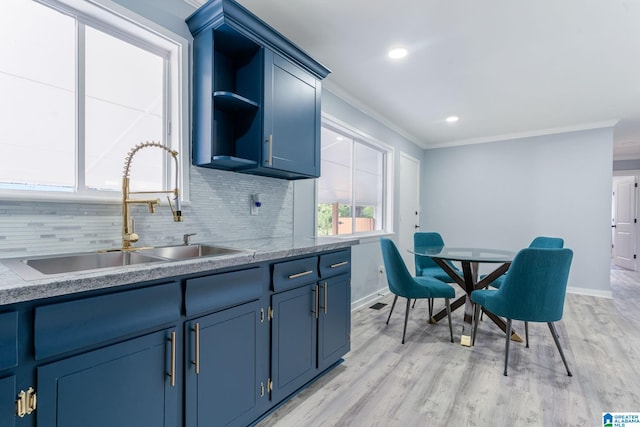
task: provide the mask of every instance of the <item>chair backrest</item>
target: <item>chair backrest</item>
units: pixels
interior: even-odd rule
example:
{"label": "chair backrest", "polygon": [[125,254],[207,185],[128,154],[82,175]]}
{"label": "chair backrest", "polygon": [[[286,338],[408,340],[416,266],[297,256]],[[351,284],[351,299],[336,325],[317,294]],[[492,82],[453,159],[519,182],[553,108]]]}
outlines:
{"label": "chair backrest", "polygon": [[[444,242],[440,234],[436,232],[416,232],[414,235],[414,250],[418,251],[422,248],[444,246]],[[416,270],[416,274],[418,274],[417,272],[424,268],[435,267],[439,267],[430,257],[415,255],[414,257]]]}
{"label": "chair backrest", "polygon": [[535,238],[530,244],[528,248],[563,248],[564,242],[562,238],[540,236]]}
{"label": "chair backrest", "polygon": [[571,249],[563,248],[524,248],[517,253],[501,286],[496,294],[496,299],[500,299],[502,315],[510,319],[543,322],[554,322],[560,320],[562,316],[568,278],[573,253]]}
{"label": "chair backrest", "polygon": [[387,238],[381,238],[380,241],[387,279],[390,290],[397,295],[403,296],[407,295],[408,288],[413,283],[413,279],[404,262],[394,242]]}

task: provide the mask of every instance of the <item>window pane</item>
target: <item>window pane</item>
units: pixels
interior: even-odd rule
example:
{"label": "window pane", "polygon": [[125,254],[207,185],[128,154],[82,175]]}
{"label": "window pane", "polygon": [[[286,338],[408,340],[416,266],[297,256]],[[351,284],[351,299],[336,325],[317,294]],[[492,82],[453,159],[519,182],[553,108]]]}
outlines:
{"label": "window pane", "polygon": [[356,167],[355,176],[355,203],[356,207],[355,216],[355,232],[360,232],[378,230],[382,230],[383,194],[383,166],[384,156],[382,152],[368,146],[355,142],[355,163]]}
{"label": "window pane", "polygon": [[329,129],[322,128],[321,140],[322,154],[322,161],[321,166],[322,174],[318,181],[318,235],[325,235],[348,234],[352,233],[351,213],[352,193],[352,141]]}
{"label": "window pane", "polygon": [[[149,141],[163,141],[163,128],[162,124],[164,60],[159,56],[92,28],[86,27],[86,128],[86,187],[120,191],[124,160],[129,150],[140,142]],[[164,186],[164,163],[167,156],[160,149],[150,148],[140,151],[134,158],[131,169],[131,189],[135,191],[163,190]]]}
{"label": "window pane", "polygon": [[36,2],[20,0],[3,0],[3,12],[0,16],[0,35],[3,45],[0,61],[0,114],[3,124],[0,142],[4,154],[0,158],[0,182],[11,184],[2,186],[12,188],[51,189],[71,191],[75,184],[75,20]]}

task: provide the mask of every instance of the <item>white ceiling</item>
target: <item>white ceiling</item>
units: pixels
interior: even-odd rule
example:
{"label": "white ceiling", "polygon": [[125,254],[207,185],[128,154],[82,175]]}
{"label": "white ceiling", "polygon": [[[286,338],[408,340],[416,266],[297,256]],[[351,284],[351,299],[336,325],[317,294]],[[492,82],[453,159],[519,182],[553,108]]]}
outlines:
{"label": "white ceiling", "polygon": [[[375,4],[369,0],[239,0],[240,3],[333,71],[323,83],[326,88],[391,127],[422,147],[429,148],[602,126],[623,120],[615,131],[615,159],[640,157],[640,2],[631,0],[539,0],[530,2],[509,0],[399,0]],[[394,63],[386,57],[387,50],[400,44],[410,50],[408,57]],[[444,119],[450,115],[460,116],[459,123],[447,124]]]}

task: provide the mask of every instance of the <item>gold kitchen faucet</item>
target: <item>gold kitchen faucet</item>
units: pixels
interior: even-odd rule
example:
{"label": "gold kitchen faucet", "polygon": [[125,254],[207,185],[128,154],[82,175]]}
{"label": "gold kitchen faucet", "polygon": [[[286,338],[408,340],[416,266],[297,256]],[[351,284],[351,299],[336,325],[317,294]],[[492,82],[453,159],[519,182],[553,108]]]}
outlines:
{"label": "gold kitchen faucet", "polygon": [[[123,221],[122,234],[122,250],[127,250],[132,249],[131,244],[139,241],[139,236],[135,232],[134,222],[130,215],[130,205],[135,204],[148,204],[150,214],[155,212],[155,207],[160,203],[160,199],[139,199],[129,197],[134,194],[151,194],[164,193],[173,194],[176,207],[174,209],[167,194],[167,198],[173,217],[174,222],[182,222],[182,216],[179,191],[178,185],[179,177],[178,152],[167,147],[157,142],[149,142],[147,141],[139,144],[132,148],[126,156],[122,183],[122,217]],[[132,159],[137,152],[146,147],[156,147],[164,150],[173,157],[175,164],[175,185],[173,190],[147,191],[140,191],[134,192],[130,191],[130,181],[129,174]]]}

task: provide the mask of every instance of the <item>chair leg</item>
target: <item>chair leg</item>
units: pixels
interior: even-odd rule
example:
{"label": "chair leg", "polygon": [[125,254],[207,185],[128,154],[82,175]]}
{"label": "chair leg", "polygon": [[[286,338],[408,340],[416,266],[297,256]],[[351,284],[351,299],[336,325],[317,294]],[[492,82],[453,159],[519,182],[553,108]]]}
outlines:
{"label": "chair leg", "polygon": [[429,316],[429,320],[431,320],[433,316],[434,299],[433,298],[429,298],[428,300]]}
{"label": "chair leg", "polygon": [[390,311],[386,324],[388,325],[390,318],[395,306],[396,302],[398,298],[397,294],[396,296],[395,294],[394,298]]}
{"label": "chair leg", "polygon": [[525,330],[526,344],[526,348],[529,348],[529,339],[528,322],[526,321],[524,322]]}
{"label": "chair leg", "polygon": [[[505,359],[504,376],[507,376],[507,371],[508,363],[510,338],[511,333],[507,332],[506,337]],[[507,324],[506,329],[507,331],[511,331],[512,325],[512,321],[511,319],[507,319]]]}
{"label": "chair leg", "polygon": [[407,327],[408,317],[410,309],[411,300],[408,297],[406,306],[405,317],[404,328],[403,333],[402,344],[406,343],[405,342],[406,329]]}
{"label": "chair leg", "polygon": [[450,304],[450,300],[447,298],[445,298],[445,302],[448,318],[449,327],[450,331],[450,338],[452,343],[454,342],[453,337],[452,326],[451,313]]}
{"label": "chair leg", "polygon": [[472,346],[474,346],[477,333],[477,330],[480,318],[480,312],[481,308],[480,304],[475,304],[473,317],[472,321],[473,325],[472,336]]}
{"label": "chair leg", "polygon": [[555,326],[553,322],[548,322],[548,325],[552,335],[554,339],[554,341],[558,349],[568,374],[568,376],[572,376],[572,374],[569,369],[565,356],[562,349],[558,338],[558,334],[556,330]]}

